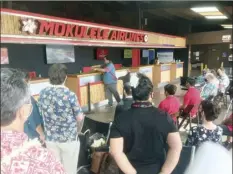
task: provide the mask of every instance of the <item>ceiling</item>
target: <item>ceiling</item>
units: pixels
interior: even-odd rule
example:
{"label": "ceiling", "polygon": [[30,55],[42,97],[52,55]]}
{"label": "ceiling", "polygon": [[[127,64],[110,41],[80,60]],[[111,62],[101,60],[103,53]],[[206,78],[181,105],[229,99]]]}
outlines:
{"label": "ceiling", "polygon": [[[16,1],[12,2],[10,1],[3,3],[3,7],[12,8],[17,10],[21,10],[50,15],[75,19],[83,20],[100,23],[105,23],[111,25],[116,25],[125,27],[138,28],[140,24],[139,20],[141,17],[141,25],[145,24],[144,23],[144,19],[147,18],[149,24],[156,21],[161,21],[157,22],[162,25],[162,21],[166,21],[168,27],[170,22],[173,25],[177,25],[184,24],[189,25],[189,32],[198,32],[213,31],[222,30],[221,24],[232,24],[232,1],[125,1],[120,1],[52,1],[48,2],[44,1],[37,2],[27,1]],[[216,6],[222,13],[228,17],[228,19],[222,20],[208,20],[199,14],[198,14],[189,9],[195,7],[203,7],[205,6]],[[145,29],[154,31],[156,28],[150,28],[150,24],[147,28],[141,27]]]}

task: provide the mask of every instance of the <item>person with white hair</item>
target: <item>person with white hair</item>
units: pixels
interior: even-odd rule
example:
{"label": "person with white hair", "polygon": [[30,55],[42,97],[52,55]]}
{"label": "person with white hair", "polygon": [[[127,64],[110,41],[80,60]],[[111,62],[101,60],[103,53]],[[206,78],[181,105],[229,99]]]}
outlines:
{"label": "person with white hair", "polygon": [[15,69],[7,68],[1,68],[1,173],[6,174],[11,174],[15,173],[20,174],[34,174],[38,173],[49,174],[65,174],[64,168],[61,164],[55,157],[47,148],[43,148],[40,143],[38,139],[29,140],[28,136],[24,133],[24,125],[29,116],[33,110],[31,102],[31,97],[29,87],[25,79],[25,74],[22,72]]}
{"label": "person with white hair", "polygon": [[208,98],[212,96],[213,97],[215,97],[217,95],[218,91],[218,89],[215,82],[215,77],[212,73],[208,73],[207,75],[206,73],[205,80],[206,78],[206,83],[203,87],[201,91],[201,96],[202,100],[208,99]]}
{"label": "person with white hair", "polygon": [[225,148],[218,144],[210,142],[206,142],[201,145],[196,154],[194,159],[189,166],[185,172],[185,174],[232,174],[232,152],[227,151]]}
{"label": "person with white hair", "polygon": [[221,68],[219,68],[217,72],[219,76],[219,83],[220,81],[219,85],[219,89],[221,93],[225,93],[226,90],[230,83],[229,77],[226,75],[225,70],[222,66]]}

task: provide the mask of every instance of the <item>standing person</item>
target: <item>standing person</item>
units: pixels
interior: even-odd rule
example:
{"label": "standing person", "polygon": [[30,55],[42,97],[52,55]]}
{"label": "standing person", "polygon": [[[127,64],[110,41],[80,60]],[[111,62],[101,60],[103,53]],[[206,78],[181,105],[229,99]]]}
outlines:
{"label": "standing person", "polygon": [[116,108],[115,113],[114,119],[116,119],[116,118],[120,113],[129,109],[130,109],[133,102],[133,100],[131,87],[128,83],[128,85],[124,86],[124,92],[125,98],[123,100],[123,105],[119,104],[118,104]]}
{"label": "standing person", "polygon": [[221,127],[220,126],[216,126],[213,122],[217,119],[221,111],[219,105],[213,101],[209,100],[205,100],[201,102],[201,111],[203,124],[201,125],[196,126],[192,127],[190,131],[186,142],[186,146],[195,146],[199,147],[200,145],[201,144],[207,141],[211,141],[212,142],[221,144],[222,139],[222,135],[223,131]]}
{"label": "standing person", "polygon": [[[170,174],[177,165],[182,147],[180,136],[174,122],[168,114],[154,107],[150,101],[153,91],[153,85],[149,78],[141,74],[138,76],[138,80],[132,89],[133,100],[135,101],[130,109],[121,113],[114,121],[111,129],[110,142],[110,152],[122,172],[128,174],[159,174],[157,173],[166,174]],[[165,161],[165,150],[168,144],[168,153]]]}
{"label": "standing person", "polygon": [[[41,142],[44,146],[45,144],[45,137],[43,127],[43,121],[41,116],[39,112],[38,105],[37,107],[37,102],[31,95],[31,101],[33,108],[32,112],[28,118],[24,125],[24,131],[30,139],[38,138]],[[26,74],[26,78],[25,79],[28,83],[30,86],[30,82],[29,78],[28,73],[24,73]]]}
{"label": "standing person", "polygon": [[158,107],[160,109],[166,112],[171,116],[172,116],[173,119],[176,123],[177,119],[176,117],[179,115],[180,104],[179,100],[174,96],[176,92],[177,88],[175,85],[171,84],[167,84],[166,86],[165,84],[164,90],[166,98],[162,101],[161,102]]}
{"label": "standing person", "polygon": [[6,68],[1,68],[1,173],[6,174],[13,174],[11,173],[24,174],[42,173],[51,174],[65,174],[64,170],[61,164],[49,150],[45,148],[42,148],[40,142],[37,140],[29,140],[27,135],[24,132],[24,124],[28,117],[31,113],[33,108],[32,108],[30,92],[29,87],[25,80],[25,74],[22,72],[14,69]]}
{"label": "standing person", "polygon": [[108,57],[105,57],[104,59],[104,63],[105,63],[103,68],[101,68],[93,67],[95,71],[98,71],[104,73],[103,76],[103,80],[105,87],[105,93],[108,100],[108,104],[110,108],[111,107],[113,106],[113,100],[112,95],[114,96],[117,102],[122,104],[119,94],[117,90],[117,80],[118,80],[115,73],[115,69],[114,64],[110,61]]}
{"label": "standing person", "polygon": [[192,118],[195,118],[198,111],[198,107],[201,101],[200,94],[199,90],[198,90],[194,87],[195,85],[195,79],[191,78],[188,78],[186,82],[186,86],[188,89],[188,90],[185,95],[184,97],[183,104],[181,107],[181,109],[185,109],[188,105],[194,105],[193,109],[191,110],[190,114]]}
{"label": "standing person", "polygon": [[219,76],[219,89],[221,93],[225,93],[226,90],[230,83],[229,77],[226,75],[225,70],[222,66],[221,68],[219,68],[217,72]]}
{"label": "standing person", "polygon": [[78,139],[78,132],[81,132],[84,116],[78,101],[76,94],[72,92],[64,85],[67,77],[67,69],[65,65],[61,64],[55,64],[50,67],[48,74],[51,86],[47,87],[41,91],[38,102],[38,106],[41,114],[44,120],[44,125],[46,140],[46,144],[47,148],[53,152],[57,158],[61,161],[64,166],[65,170],[68,174],[76,174],[77,170],[78,159],[79,153],[80,143]]}

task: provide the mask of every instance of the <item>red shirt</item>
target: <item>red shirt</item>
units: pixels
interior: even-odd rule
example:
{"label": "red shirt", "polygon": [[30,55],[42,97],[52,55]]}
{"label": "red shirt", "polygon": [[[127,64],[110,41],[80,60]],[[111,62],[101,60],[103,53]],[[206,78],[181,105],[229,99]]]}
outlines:
{"label": "red shirt", "polygon": [[231,114],[229,118],[231,120],[231,124],[227,124],[227,126],[230,132],[231,131],[232,133],[233,127],[232,122],[233,118],[233,114]]}
{"label": "red shirt", "polygon": [[8,174],[65,174],[65,172],[62,165],[48,149],[41,147],[41,144],[35,140],[28,141],[27,135],[22,132],[6,131],[1,131],[1,173]]}
{"label": "red shirt", "polygon": [[192,115],[190,116],[195,116],[198,111],[198,107],[201,101],[200,92],[199,90],[194,87],[190,87],[186,93],[184,97],[184,101],[183,102],[186,107],[189,105],[195,105],[195,107],[191,110],[190,114]]}
{"label": "red shirt", "polygon": [[[167,96],[165,100],[161,101],[158,107],[160,109],[166,112],[170,115],[174,114],[178,112],[179,112],[180,104],[179,100],[174,96]],[[176,117],[173,117],[173,120],[176,121]]]}

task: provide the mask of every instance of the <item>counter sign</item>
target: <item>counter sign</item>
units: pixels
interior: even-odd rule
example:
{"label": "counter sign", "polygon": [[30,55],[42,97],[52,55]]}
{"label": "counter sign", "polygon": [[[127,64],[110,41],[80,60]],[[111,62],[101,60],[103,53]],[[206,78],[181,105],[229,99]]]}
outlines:
{"label": "counter sign", "polygon": [[94,40],[104,40],[113,41],[134,42],[147,42],[149,37],[145,34],[140,32],[134,32],[114,29],[108,28],[103,27],[103,28],[96,26],[97,27],[90,26],[87,24],[79,24],[77,21],[77,24],[62,23],[60,22],[49,21],[37,19],[38,20],[30,19],[22,19],[22,31],[27,33],[30,34],[34,34],[42,36],[47,36],[71,38],[77,39]]}

